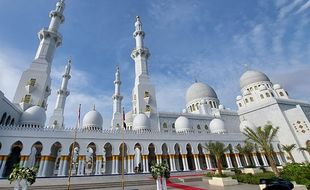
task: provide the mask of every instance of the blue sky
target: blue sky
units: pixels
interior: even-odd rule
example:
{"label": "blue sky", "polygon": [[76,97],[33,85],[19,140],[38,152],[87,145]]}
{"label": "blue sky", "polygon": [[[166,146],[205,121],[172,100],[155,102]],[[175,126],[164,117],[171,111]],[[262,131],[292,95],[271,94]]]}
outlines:
{"label": "blue sky", "polygon": [[[123,104],[127,112],[131,107],[130,94],[134,84],[134,61],[129,57],[135,43],[132,35],[136,15],[140,15],[143,25],[143,29],[146,33],[145,44],[150,50],[149,68],[152,82],[156,85],[158,110],[180,112],[185,106],[185,91],[196,79],[212,86],[217,93],[222,104],[235,110],[235,98],[239,93],[239,78],[245,70],[244,65],[247,64],[249,68],[265,72],[274,83],[279,83],[288,91],[292,98],[309,101],[310,87],[309,77],[310,73],[310,10],[310,0],[267,0],[255,1],[241,0],[235,1],[213,0],[177,0],[156,0],[152,1],[142,0],[125,1],[121,0],[106,1],[98,0],[67,0],[65,12],[65,23],[61,26],[60,31],[64,37],[63,44],[56,52],[53,64],[52,79],[52,94],[49,98],[48,118],[55,105],[56,91],[60,84],[61,75],[67,57],[71,56],[73,61],[72,78],[69,83],[69,88],[71,92],[66,105],[66,125],[72,127],[78,102],[82,104],[82,114],[91,109],[94,103],[104,118],[105,127],[108,127],[111,118],[113,85],[115,66],[120,65],[122,81],[121,91],[124,97]],[[48,13],[55,7],[56,0],[29,0],[25,1],[15,0],[0,0],[0,89],[9,99],[13,98],[21,72],[29,67],[34,56],[39,43],[36,34],[42,27],[47,27],[49,23]]]}

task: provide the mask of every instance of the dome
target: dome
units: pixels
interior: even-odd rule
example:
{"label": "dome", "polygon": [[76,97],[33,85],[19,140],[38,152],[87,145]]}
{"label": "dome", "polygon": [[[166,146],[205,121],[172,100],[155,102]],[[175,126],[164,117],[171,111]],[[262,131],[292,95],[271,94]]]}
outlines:
{"label": "dome", "polygon": [[88,128],[90,129],[95,128],[99,129],[98,128],[102,129],[103,119],[100,113],[94,109],[95,110],[90,111],[86,113],[83,119],[83,128]]}
{"label": "dome", "polygon": [[264,81],[269,81],[270,83],[270,80],[267,76],[267,75],[261,72],[252,70],[248,70],[250,71],[247,71],[241,76],[240,81],[240,87],[241,89],[246,86],[253,83]]}
{"label": "dome", "polygon": [[244,132],[245,128],[247,128],[247,127],[255,131],[256,129],[256,127],[252,122],[245,120],[241,122],[239,128],[240,126],[240,131],[243,132]]}
{"label": "dome", "polygon": [[198,82],[197,82],[193,84],[187,89],[186,96],[186,102],[188,103],[192,101],[193,100],[206,97],[216,98],[217,100],[217,95],[212,87],[209,86],[209,85]]}
{"label": "dome", "polygon": [[44,127],[44,126],[46,119],[46,113],[44,109],[42,107],[38,106],[32,106],[23,112],[20,121],[22,125],[24,125],[29,124],[35,126]]}
{"label": "dome", "polygon": [[145,114],[141,113],[136,115],[133,121],[133,130],[150,130],[151,128],[150,124],[150,120]]}
{"label": "dome", "polygon": [[133,122],[132,112],[130,111],[126,113],[125,116],[125,122],[128,123],[126,122],[131,123]]}
{"label": "dome", "polygon": [[226,131],[224,121],[220,119],[216,118],[214,119],[210,122],[210,126],[209,128],[211,133],[225,133]]}
{"label": "dome", "polygon": [[280,84],[277,84],[273,85],[273,88],[276,90],[281,88]]}
{"label": "dome", "polygon": [[189,118],[183,117],[185,116],[181,116],[177,118],[175,122],[175,128],[176,132],[180,133],[179,132],[191,131],[192,129],[192,128],[188,119]]}

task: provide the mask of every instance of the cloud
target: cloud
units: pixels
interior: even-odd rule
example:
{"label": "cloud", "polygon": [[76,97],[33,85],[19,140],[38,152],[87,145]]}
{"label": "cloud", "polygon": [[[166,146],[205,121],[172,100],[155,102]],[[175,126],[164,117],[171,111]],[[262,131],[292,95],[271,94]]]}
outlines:
{"label": "cloud", "polygon": [[301,6],[296,12],[296,14],[298,14],[305,11],[306,10],[310,8],[310,0],[309,0]]}
{"label": "cloud", "polygon": [[302,0],[294,0],[292,1],[291,2],[291,3],[284,6],[279,9],[278,19],[280,20],[287,16],[291,13],[293,13],[293,11],[297,9],[297,7],[304,1]]}

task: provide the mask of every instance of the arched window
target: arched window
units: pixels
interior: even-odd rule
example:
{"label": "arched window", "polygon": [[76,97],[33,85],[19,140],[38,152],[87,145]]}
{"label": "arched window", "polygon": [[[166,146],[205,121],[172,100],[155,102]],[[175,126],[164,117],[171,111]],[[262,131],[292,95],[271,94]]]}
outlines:
{"label": "arched window", "polygon": [[189,107],[191,112],[193,111],[192,108],[192,106]]}
{"label": "arched window", "polygon": [[9,125],[9,124],[11,120],[11,116],[9,115],[5,123],[5,125]]}
{"label": "arched window", "polygon": [[13,126],[15,124],[15,120],[14,117],[11,121],[10,125]]}
{"label": "arched window", "polygon": [[279,92],[280,97],[281,96],[284,96],[283,92]]}
{"label": "arched window", "polygon": [[196,103],[196,109],[199,110],[199,103]]}
{"label": "arched window", "polygon": [[266,93],[266,97],[270,97],[270,94],[268,93]]}
{"label": "arched window", "polygon": [[261,93],[260,95],[261,99],[264,99],[264,97]]}
{"label": "arched window", "polygon": [[201,130],[201,128],[199,124],[197,126],[198,131],[199,130]]}
{"label": "arched window", "polygon": [[206,123],[205,128],[205,130],[208,130],[208,125]]}
{"label": "arched window", "polygon": [[146,105],[145,111],[147,112],[151,112],[151,106],[150,105]]}
{"label": "arched window", "polygon": [[255,90],[259,89],[257,87],[257,86],[254,86]]}
{"label": "arched window", "polygon": [[247,98],[246,97],[245,101],[247,104],[249,102]]}
{"label": "arched window", "polygon": [[2,116],[0,122],[0,126],[2,123],[3,125],[6,119],[7,113],[5,112]]}
{"label": "arched window", "polygon": [[215,108],[217,107],[215,102],[213,102],[214,109]]}
{"label": "arched window", "polygon": [[253,97],[250,97],[250,101],[253,102],[254,101]]}
{"label": "arched window", "polygon": [[242,105],[243,104],[239,103],[239,107],[242,107]]}
{"label": "arched window", "polygon": [[213,108],[212,101],[209,101],[209,103],[211,107],[212,108]]}
{"label": "arched window", "polygon": [[172,126],[173,129],[175,129],[175,123],[173,123]]}
{"label": "arched window", "polygon": [[274,97],[274,95],[271,91],[271,96]]}
{"label": "arched window", "polygon": [[167,124],[165,123],[163,123],[163,128],[168,128]]}
{"label": "arched window", "polygon": [[194,112],[196,110],[194,104],[192,106]]}

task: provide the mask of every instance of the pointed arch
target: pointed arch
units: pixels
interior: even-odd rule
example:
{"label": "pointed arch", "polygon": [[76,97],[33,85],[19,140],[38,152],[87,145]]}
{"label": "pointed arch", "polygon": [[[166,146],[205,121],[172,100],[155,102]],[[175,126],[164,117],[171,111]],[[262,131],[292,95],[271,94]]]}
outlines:
{"label": "pointed arch", "polygon": [[8,157],[3,174],[3,177],[7,177],[12,171],[14,167],[14,165],[18,164],[20,162],[21,152],[23,148],[23,143],[21,141],[17,141],[11,145],[11,151]]}
{"label": "pointed arch", "polygon": [[174,147],[175,155],[175,160],[176,170],[179,171],[184,171],[184,167],[182,159],[181,151],[180,146],[177,142]]}
{"label": "pointed arch", "polygon": [[112,172],[112,161],[113,163],[112,156],[113,148],[111,144],[112,143],[107,142],[104,146],[104,150],[103,163],[103,173],[107,174],[111,174]]}

